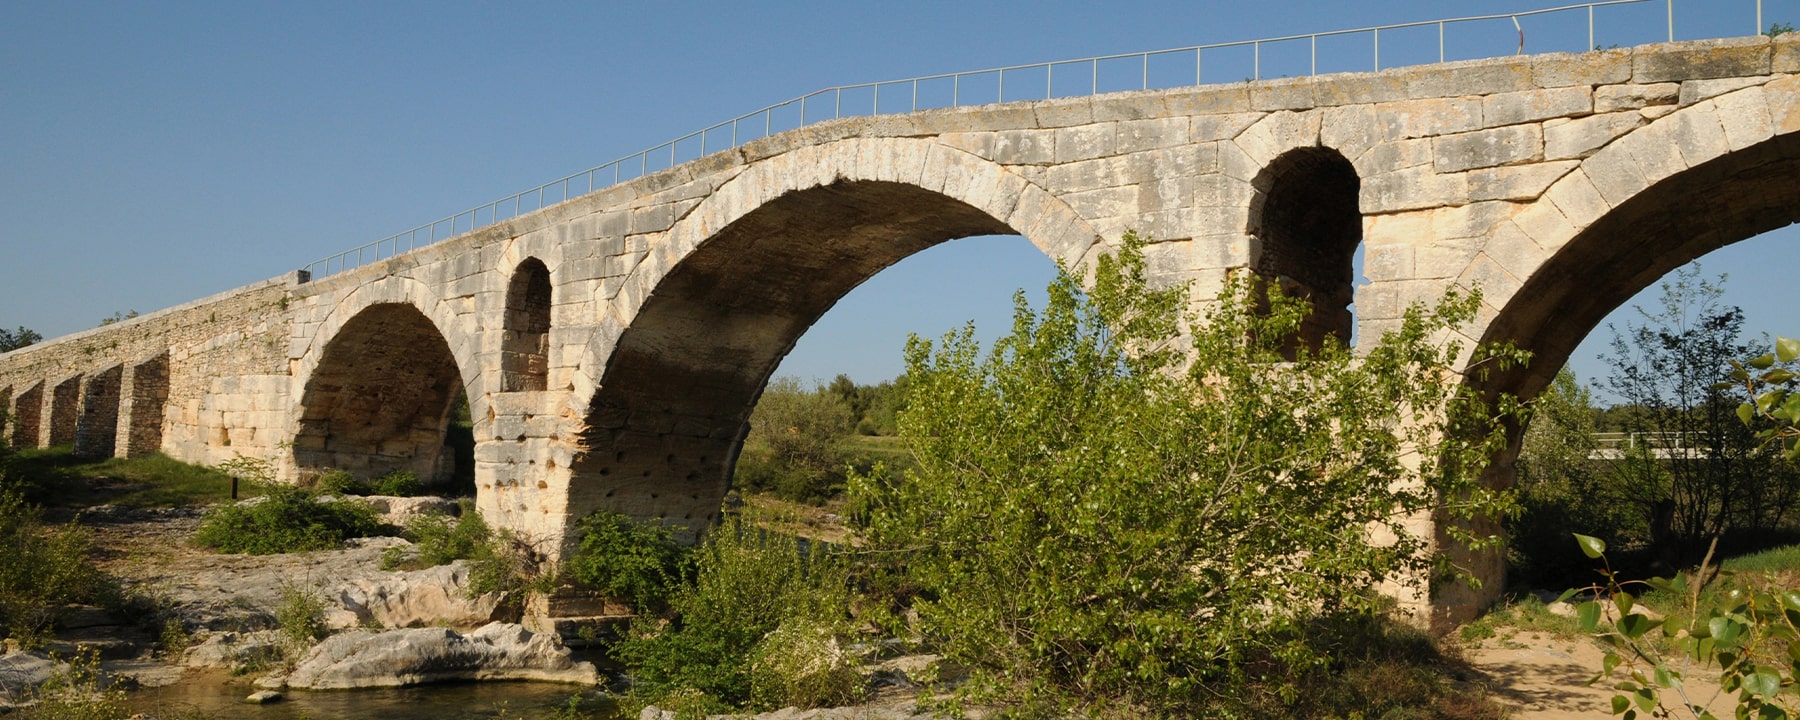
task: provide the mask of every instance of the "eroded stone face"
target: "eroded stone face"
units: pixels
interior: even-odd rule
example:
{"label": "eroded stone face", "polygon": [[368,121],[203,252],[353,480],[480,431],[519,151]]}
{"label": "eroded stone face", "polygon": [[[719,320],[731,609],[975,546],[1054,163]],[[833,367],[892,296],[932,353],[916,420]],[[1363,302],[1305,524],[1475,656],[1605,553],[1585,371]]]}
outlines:
{"label": "eroded stone face", "polygon": [[[1604,313],[1688,258],[1800,218],[1800,39],[1792,35],[1478,61],[1384,71],[838,119],[788,131],[329,278],[281,278],[0,356],[0,388],[14,445],[78,442],[86,452],[136,454],[159,449],[181,459],[214,464],[241,455],[271,460],[289,480],[312,468],[411,469],[426,478],[444,474],[446,410],[460,390],[470,399],[479,508],[495,523],[536,540],[552,557],[569,545],[574,520],[599,507],[701,528],[715,517],[751,407],[769,373],[813,321],[854,286],[903,257],[953,237],[1016,232],[1077,272],[1130,229],[1155,239],[1147,251],[1154,283],[1188,283],[1201,303],[1231,272],[1247,268],[1282,279],[1322,307],[1311,335],[1372,338],[1395,326],[1409,304],[1434,301],[1452,286],[1481,288],[1485,305],[1467,339],[1512,339],[1539,353],[1533,366],[1496,379],[1496,388],[1532,395]],[[1359,250],[1367,283],[1347,281]]]}

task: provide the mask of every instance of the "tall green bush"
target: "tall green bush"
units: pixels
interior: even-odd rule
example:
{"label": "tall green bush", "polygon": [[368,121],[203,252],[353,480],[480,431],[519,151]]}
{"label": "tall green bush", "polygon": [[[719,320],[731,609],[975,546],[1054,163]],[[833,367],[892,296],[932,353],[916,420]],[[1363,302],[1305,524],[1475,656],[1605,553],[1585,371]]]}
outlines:
{"label": "tall green bush", "polygon": [[597,510],[579,522],[580,541],[577,550],[565,565],[565,571],[576,581],[611,598],[629,603],[636,612],[644,614],[659,614],[667,608],[669,594],[685,578],[689,551],[677,542],[669,528],[658,523],[642,522],[626,515]]}
{"label": "tall green bush", "polygon": [[92,540],[85,530],[74,524],[46,528],[42,523],[37,508],[25,502],[21,494],[0,474],[0,628],[7,636],[31,645],[49,630],[61,608],[71,603],[92,603],[108,597],[116,590],[111,580],[92,563],[88,556]]}
{"label": "tall green bush", "polygon": [[379,535],[386,531],[377,514],[366,504],[356,501],[320,501],[311,494],[295,488],[275,487],[262,497],[251,501],[221,506],[208,511],[195,535],[195,543],[229,553],[268,554],[337,549],[346,539]]}
{"label": "tall green bush", "polygon": [[[793,655],[812,651],[825,652],[834,644],[820,636],[836,637],[843,629],[849,608],[848,580],[843,562],[819,548],[806,549],[794,538],[770,533],[729,521],[713,529],[695,552],[694,579],[677,587],[668,600],[668,619],[640,618],[613,652],[635,678],[633,695],[642,702],[654,703],[673,698],[685,706],[720,711],[743,707],[770,709],[806,700],[777,691],[784,683],[769,679],[779,665],[804,668],[816,665]],[[762,648],[764,641],[784,626],[798,635],[814,638],[814,642],[789,642]],[[808,690],[830,684],[796,680],[792,687]],[[758,662],[763,663],[762,682],[753,681]]]}
{"label": "tall green bush", "polygon": [[[869,497],[870,548],[906,568],[923,593],[918,617],[945,655],[974,669],[964,694],[1047,715],[1188,716],[1229,711],[1234,688],[1254,675],[1295,676],[1326,661],[1302,639],[1321,615],[1376,611],[1373,587],[1384,581],[1420,583],[1449,562],[1430,553],[1434,539],[1406,522],[1434,512],[1460,541],[1491,548],[1499,539],[1471,534],[1456,520],[1505,511],[1505,496],[1482,488],[1477,474],[1503,438],[1492,409],[1455,390],[1462,350],[1450,330],[1474,317],[1476,297],[1453,293],[1435,308],[1411,307],[1401,322],[1358,357],[1338,346],[1292,349],[1308,304],[1247,282],[1231,281],[1218,302],[1188,318],[1183,289],[1148,287],[1141,240],[1128,235],[1119,254],[1099,261],[1090,293],[1065,273],[1054,282],[1041,312],[1017,299],[1012,332],[984,356],[969,327],[934,343],[914,338],[907,348],[908,405],[899,425],[919,463],[902,478],[853,478],[852,492]],[[1482,368],[1519,360],[1518,353],[1495,353]]]}

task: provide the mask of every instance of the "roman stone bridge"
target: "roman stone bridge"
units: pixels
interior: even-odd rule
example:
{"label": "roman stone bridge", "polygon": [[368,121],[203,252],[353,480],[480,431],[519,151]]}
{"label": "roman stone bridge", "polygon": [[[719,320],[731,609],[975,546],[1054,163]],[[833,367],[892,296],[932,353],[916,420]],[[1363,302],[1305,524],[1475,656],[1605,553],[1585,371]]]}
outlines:
{"label": "roman stone bridge", "polygon": [[[442,479],[458,470],[444,439],[457,396],[466,392],[473,417],[477,506],[491,522],[565,548],[575,519],[599,507],[700,527],[716,519],[753,403],[785,352],[843,294],[892,263],[950,238],[1017,233],[1066,266],[1081,269],[1132,228],[1155,238],[1147,253],[1156,283],[1189,282],[1202,297],[1235,271],[1259,272],[1313,298],[1312,340],[1378,336],[1414,301],[1431,301],[1453,286],[1480,286],[1487,304],[1469,339],[1513,339],[1538,354],[1532,367],[1498,379],[1495,388],[1534,396],[1603,316],[1667,272],[1708,251],[1800,219],[1800,44],[1792,35],[1466,62],[1387,71],[1125,93],[826,121],[762,139],[331,277],[283,277],[0,356],[0,391],[14,445],[73,444],[79,453],[132,455],[160,450],[183,460],[214,464],[240,454],[272,460],[288,479],[340,467],[368,476],[399,468]],[[1367,284],[1353,284],[1352,258],[1361,247]],[[1469,599],[1438,596],[1437,609],[1467,607]],[[1498,558],[1479,565],[1498,591]]]}

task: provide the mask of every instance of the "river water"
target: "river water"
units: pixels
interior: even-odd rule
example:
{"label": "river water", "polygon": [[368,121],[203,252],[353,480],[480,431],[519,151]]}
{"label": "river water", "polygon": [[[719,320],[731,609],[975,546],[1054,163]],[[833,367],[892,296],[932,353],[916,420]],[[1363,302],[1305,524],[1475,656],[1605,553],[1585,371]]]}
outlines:
{"label": "river water", "polygon": [[571,697],[577,697],[583,718],[615,717],[617,706],[598,689],[582,686],[532,682],[481,682],[438,684],[405,688],[334,691],[285,691],[281,701],[264,705],[245,704],[244,698],[257,690],[249,677],[233,677],[222,672],[192,672],[173,685],[130,692],[131,709],[164,718],[178,718],[188,711],[197,711],[205,718],[220,720],[324,720],[378,718],[385,720],[482,720],[490,718],[542,719],[567,706]]}

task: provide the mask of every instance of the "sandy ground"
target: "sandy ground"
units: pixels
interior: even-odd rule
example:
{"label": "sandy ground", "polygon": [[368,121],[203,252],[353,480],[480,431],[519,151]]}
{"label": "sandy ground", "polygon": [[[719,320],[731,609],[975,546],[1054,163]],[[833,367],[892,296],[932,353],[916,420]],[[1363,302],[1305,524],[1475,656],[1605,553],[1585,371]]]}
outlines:
{"label": "sandy ground", "polygon": [[[1464,657],[1482,676],[1494,698],[1515,709],[1510,717],[1520,720],[1560,719],[1599,720],[1616,717],[1609,710],[1614,693],[1610,686],[1624,677],[1620,671],[1612,681],[1586,684],[1602,666],[1603,650],[1591,641],[1565,639],[1534,632],[1516,632],[1503,628],[1497,635],[1465,649]],[[1716,716],[1731,717],[1731,698],[1720,693],[1715,671],[1688,672],[1687,693],[1695,702],[1705,702]],[[1678,708],[1681,698],[1666,690],[1665,703]]]}

